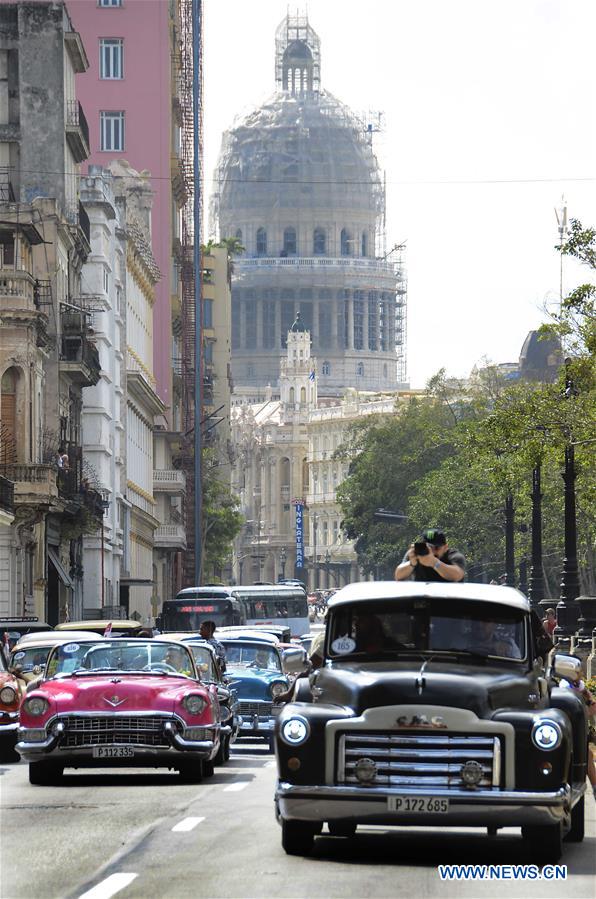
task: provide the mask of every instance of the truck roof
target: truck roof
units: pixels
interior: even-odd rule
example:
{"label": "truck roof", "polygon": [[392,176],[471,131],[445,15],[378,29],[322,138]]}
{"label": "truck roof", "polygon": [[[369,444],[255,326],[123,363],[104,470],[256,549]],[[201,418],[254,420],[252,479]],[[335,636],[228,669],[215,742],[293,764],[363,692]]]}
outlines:
{"label": "truck roof", "polygon": [[399,600],[413,597],[455,599],[470,601],[487,602],[512,607],[524,611],[530,611],[530,605],[525,595],[515,588],[506,586],[465,583],[457,583],[376,581],[352,583],[340,589],[328,602],[328,607],[332,609],[340,605],[355,602],[391,599]]}

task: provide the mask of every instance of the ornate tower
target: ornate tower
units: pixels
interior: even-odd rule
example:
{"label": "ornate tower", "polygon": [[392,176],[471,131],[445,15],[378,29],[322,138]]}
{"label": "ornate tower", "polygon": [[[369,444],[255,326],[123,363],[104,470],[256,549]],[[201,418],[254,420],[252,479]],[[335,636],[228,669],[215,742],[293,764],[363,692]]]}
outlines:
{"label": "ornate tower", "polygon": [[296,417],[296,413],[304,417],[317,406],[317,387],[315,363],[315,359],[311,357],[311,337],[301,320],[299,311],[287,335],[286,358],[281,360],[279,385],[280,383],[281,416],[282,420],[290,420]]}

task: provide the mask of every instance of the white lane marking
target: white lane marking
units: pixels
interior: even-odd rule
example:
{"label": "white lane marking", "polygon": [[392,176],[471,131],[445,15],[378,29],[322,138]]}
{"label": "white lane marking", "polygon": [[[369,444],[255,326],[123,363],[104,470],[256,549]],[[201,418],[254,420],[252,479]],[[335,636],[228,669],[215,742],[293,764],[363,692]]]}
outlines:
{"label": "white lane marking", "polygon": [[185,832],[190,831],[196,827],[199,824],[205,820],[205,817],[188,817],[183,819],[170,829],[174,832]]}
{"label": "white lane marking", "polygon": [[270,762],[266,762],[264,766],[266,768],[275,767],[277,763],[275,762],[277,761],[268,761]]}
{"label": "white lane marking", "polygon": [[129,885],[139,874],[134,873],[117,873],[108,877],[90,890],[81,895],[78,899],[108,899]]}
{"label": "white lane marking", "polygon": [[237,792],[243,790],[249,783],[249,781],[243,781],[241,782],[236,782],[224,787],[224,791],[229,792]]}

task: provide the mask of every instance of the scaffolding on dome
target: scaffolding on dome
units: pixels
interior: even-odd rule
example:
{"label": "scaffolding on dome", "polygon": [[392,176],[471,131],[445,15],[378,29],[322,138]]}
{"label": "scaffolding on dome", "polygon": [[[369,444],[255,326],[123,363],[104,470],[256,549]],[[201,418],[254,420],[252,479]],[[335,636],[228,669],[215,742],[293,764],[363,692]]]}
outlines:
{"label": "scaffolding on dome", "polygon": [[[309,25],[308,16],[299,14],[292,16],[288,13],[285,19],[281,22],[276,31],[275,42],[275,76],[278,89],[295,93],[303,94],[306,89],[316,95],[320,89],[320,40],[313,28]],[[306,85],[304,79],[297,80],[296,73],[301,70],[307,60],[310,64],[308,81]]]}

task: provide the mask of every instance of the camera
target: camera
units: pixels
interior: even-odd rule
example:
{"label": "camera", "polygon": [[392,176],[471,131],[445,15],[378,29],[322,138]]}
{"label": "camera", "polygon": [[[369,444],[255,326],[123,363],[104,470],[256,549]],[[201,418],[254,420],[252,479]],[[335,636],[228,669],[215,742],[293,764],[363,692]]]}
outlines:
{"label": "camera", "polygon": [[420,556],[427,555],[430,551],[426,543],[427,542],[414,542],[414,550],[416,555]]}

